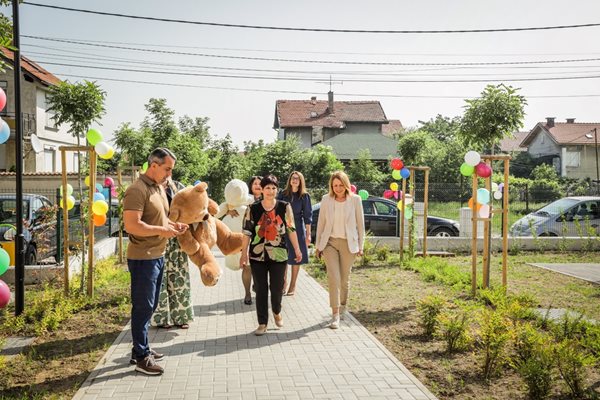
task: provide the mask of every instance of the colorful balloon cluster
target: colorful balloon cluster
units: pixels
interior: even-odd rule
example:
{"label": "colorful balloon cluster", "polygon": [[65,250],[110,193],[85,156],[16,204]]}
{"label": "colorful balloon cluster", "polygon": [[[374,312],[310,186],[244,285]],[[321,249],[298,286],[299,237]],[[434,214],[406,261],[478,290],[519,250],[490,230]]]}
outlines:
{"label": "colorful balloon cluster", "polygon": [[[110,197],[118,197],[114,181],[111,177],[106,177],[104,180],[104,186],[99,183],[95,183],[95,192],[93,196],[92,210],[93,216],[93,221],[95,226],[103,226],[106,222],[106,215],[109,209],[109,206],[106,200],[109,196],[109,190],[110,192]],[[87,186],[90,186],[90,177],[86,176],[84,181]]]}
{"label": "colorful balloon cluster", "polygon": [[[392,178],[396,180],[407,179],[410,177],[410,170],[406,167],[401,159],[397,158],[393,158],[390,162],[390,165],[392,169]],[[403,195],[402,191],[399,190],[400,186],[397,182],[393,182],[389,184],[389,189],[384,190],[383,195],[384,198],[389,199],[393,198],[398,200],[397,207],[400,210],[402,206],[402,202],[401,202]],[[412,218],[412,209],[406,208],[409,204],[407,203],[409,199],[405,199],[405,218]]]}
{"label": "colorful balloon cluster", "polygon": [[[466,153],[464,158],[465,162],[461,165],[460,170],[461,174],[467,177],[472,176],[474,172],[478,177],[487,178],[491,176],[492,172],[491,167],[485,163],[481,161],[481,155],[475,151],[470,151]],[[488,218],[490,215],[490,204],[492,197],[489,190],[484,188],[477,189],[477,202],[474,204],[473,198],[469,198],[468,205],[473,211],[478,213],[481,218]],[[503,184],[492,183],[491,187],[494,199],[498,200],[502,198],[502,194]]]}
{"label": "colorful balloon cluster", "polygon": [[478,176],[483,178],[487,178],[491,176],[492,172],[491,167],[485,163],[481,162],[481,158],[480,154],[475,151],[470,151],[465,154],[464,160],[465,162],[461,165],[460,170],[461,174],[466,177],[472,176],[474,172]]}
{"label": "colorful balloon cluster", "polygon": [[114,150],[112,146],[103,141],[103,136],[98,130],[94,129],[89,129],[86,135],[88,141],[94,148],[99,157],[106,160],[111,159],[114,155]]}
{"label": "colorful balloon cluster", "polygon": [[[10,289],[4,281],[0,280],[0,309],[6,307],[10,301],[11,297]],[[8,269],[10,262],[10,257],[7,251],[0,247],[0,276],[4,274]]]}
{"label": "colorful balloon cluster", "polygon": [[65,209],[70,210],[74,207],[75,203],[75,199],[73,195],[72,196],[73,190],[73,189],[72,185],[68,184],[66,186],[66,191],[67,191],[66,195],[63,195],[63,188],[62,184],[59,188],[59,191],[61,196],[60,207],[63,208],[67,208]]}
{"label": "colorful balloon cluster", "polygon": [[[4,143],[9,139],[10,135],[10,128],[6,122],[6,121],[0,119],[0,144]],[[7,100],[6,95],[3,89],[0,88],[0,111],[2,111],[6,105]]]}
{"label": "colorful balloon cluster", "polygon": [[361,199],[364,200],[368,199],[369,195],[368,191],[363,189],[359,190],[357,188],[355,185],[351,184],[350,187],[352,193],[357,194],[358,194]]}

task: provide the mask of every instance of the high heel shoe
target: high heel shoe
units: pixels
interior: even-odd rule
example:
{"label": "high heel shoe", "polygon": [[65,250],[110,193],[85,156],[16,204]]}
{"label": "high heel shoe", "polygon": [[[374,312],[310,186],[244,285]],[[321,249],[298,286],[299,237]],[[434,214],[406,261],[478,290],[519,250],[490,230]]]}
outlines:
{"label": "high heel shoe", "polygon": [[278,328],[282,328],[284,324],[283,323],[283,319],[281,314],[273,314],[273,319],[274,317],[275,324]]}
{"label": "high heel shoe", "polygon": [[254,333],[256,336],[260,336],[264,335],[267,331],[267,325],[265,324],[260,324],[254,332]]}

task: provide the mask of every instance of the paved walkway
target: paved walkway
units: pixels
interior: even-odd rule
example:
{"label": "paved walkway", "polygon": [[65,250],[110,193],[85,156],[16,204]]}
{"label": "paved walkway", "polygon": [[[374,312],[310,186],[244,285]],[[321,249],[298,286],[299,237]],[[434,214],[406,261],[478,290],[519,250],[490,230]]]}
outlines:
{"label": "paved walkway", "polygon": [[566,275],[591,282],[596,284],[600,284],[600,264],[596,263],[528,263],[530,265],[546,269]]}
{"label": "paved walkway", "polygon": [[301,270],[296,296],[284,297],[283,312],[285,327],[277,331],[271,317],[268,333],[260,338],[251,334],[257,325],[254,305],[250,306],[242,304],[243,290],[240,274],[225,269],[224,275],[216,287],[208,288],[201,285],[197,268],[193,267],[191,273],[196,318],[188,330],[151,328],[150,341],[154,348],[168,356],[159,363],[165,367],[165,373],[160,376],[147,376],[135,371],[129,363],[131,340],[129,326],[126,327],[76,394],[74,399],[261,399],[392,399],[411,400],[436,398],[352,316],[346,318],[339,330],[332,330],[326,327],[329,313],[327,292],[316,282]]}

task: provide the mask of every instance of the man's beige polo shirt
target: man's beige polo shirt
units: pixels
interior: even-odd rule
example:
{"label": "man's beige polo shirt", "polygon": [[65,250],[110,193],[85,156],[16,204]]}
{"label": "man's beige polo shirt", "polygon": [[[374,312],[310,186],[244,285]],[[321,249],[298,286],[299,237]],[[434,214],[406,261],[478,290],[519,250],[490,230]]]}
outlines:
{"label": "man's beige polo shirt", "polygon": [[[128,187],[125,193],[123,203],[123,210],[142,211],[141,221],[149,225],[160,226],[168,226],[168,218],[169,206],[164,188],[156,183],[143,173],[133,184]],[[157,259],[164,255],[167,242],[168,239],[160,236],[137,236],[129,233],[129,244],[127,250],[127,258],[134,260],[144,260]]]}

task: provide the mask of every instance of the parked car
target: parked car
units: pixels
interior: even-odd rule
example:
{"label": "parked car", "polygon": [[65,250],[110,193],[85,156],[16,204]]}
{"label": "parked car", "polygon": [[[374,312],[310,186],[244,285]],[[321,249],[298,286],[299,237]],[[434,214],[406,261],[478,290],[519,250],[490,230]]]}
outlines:
{"label": "parked car", "polygon": [[[56,224],[55,209],[51,201],[44,196],[32,194],[23,194],[23,219],[24,227],[23,231],[25,242],[25,265],[35,265],[40,260],[56,255]],[[16,233],[16,194],[0,194],[0,241],[5,243],[12,242]],[[14,260],[14,244],[2,246],[12,249],[11,260]]]}
{"label": "parked car", "polygon": [[[371,197],[362,201],[364,214],[365,225],[365,229],[370,232],[375,236],[399,236],[399,231],[397,234],[397,213],[398,215],[397,203],[387,199],[379,197]],[[446,237],[459,236],[460,226],[458,222],[450,219],[432,216],[427,216],[427,235],[431,236]],[[315,241],[317,224],[320,210],[320,202],[312,206],[313,221],[311,227],[311,233],[313,242]]]}
{"label": "parked car", "polygon": [[557,200],[526,216],[520,219],[511,226],[510,233],[513,236],[592,236],[600,235],[600,197],[590,196],[568,197]]}

